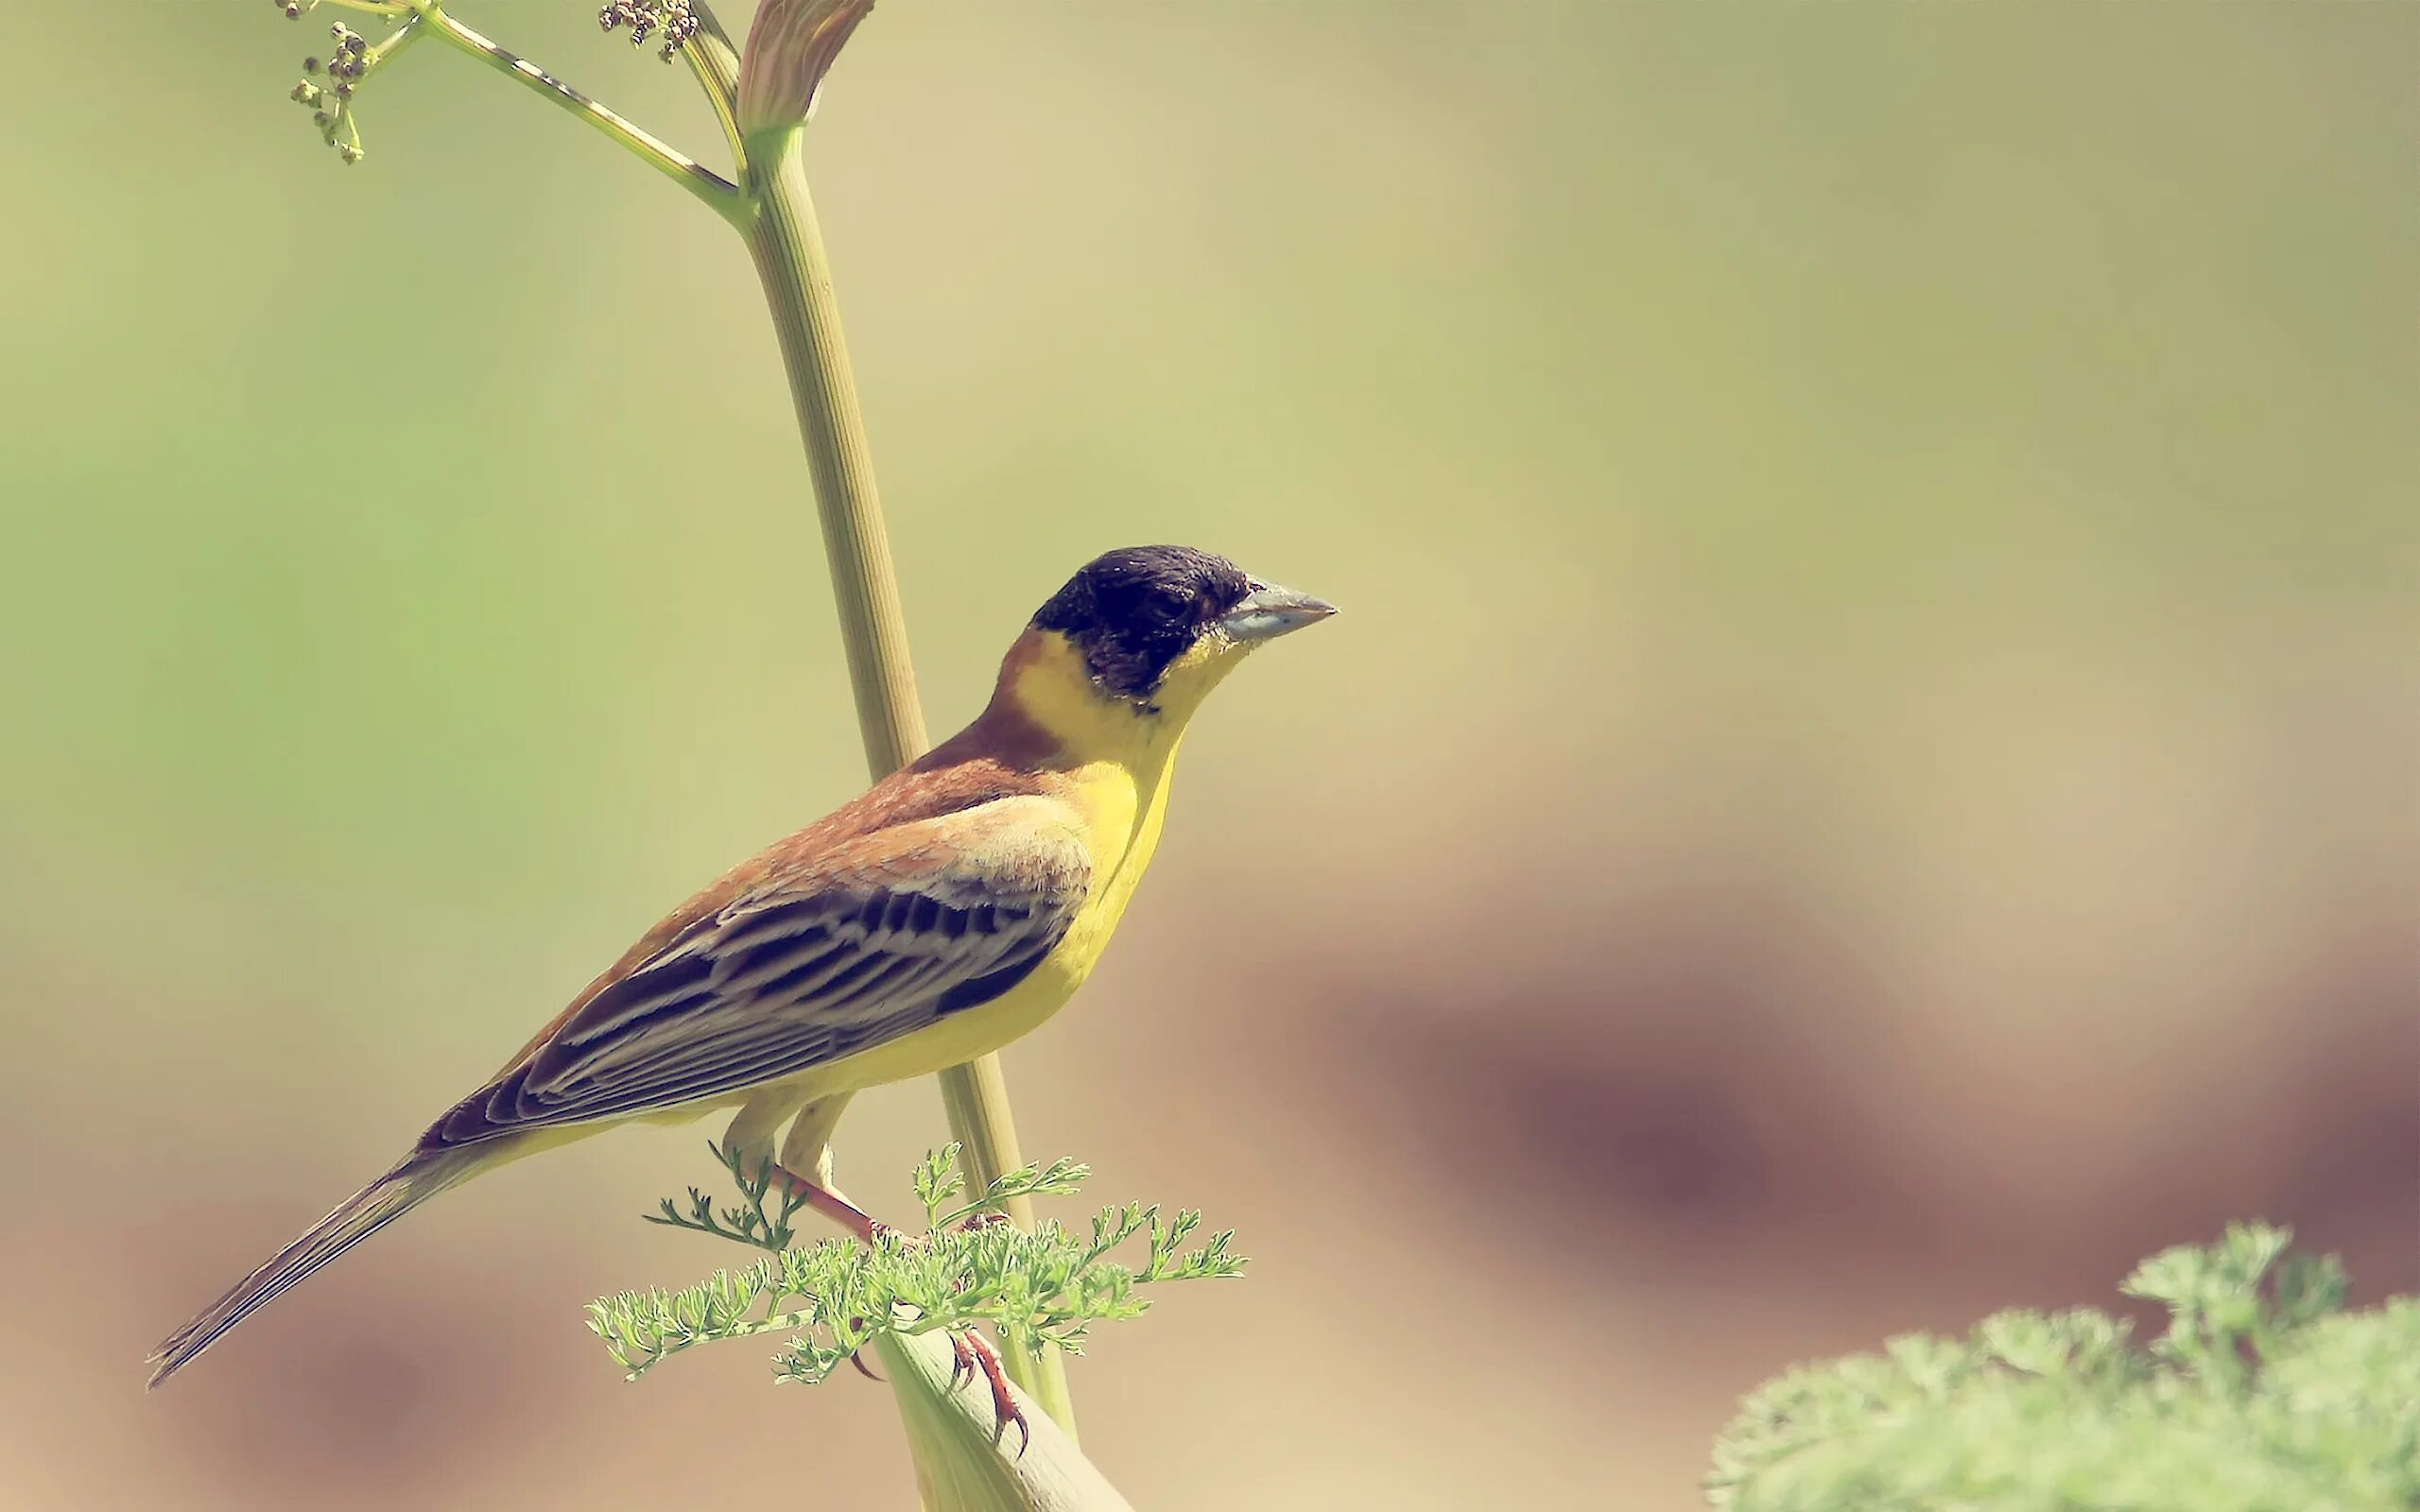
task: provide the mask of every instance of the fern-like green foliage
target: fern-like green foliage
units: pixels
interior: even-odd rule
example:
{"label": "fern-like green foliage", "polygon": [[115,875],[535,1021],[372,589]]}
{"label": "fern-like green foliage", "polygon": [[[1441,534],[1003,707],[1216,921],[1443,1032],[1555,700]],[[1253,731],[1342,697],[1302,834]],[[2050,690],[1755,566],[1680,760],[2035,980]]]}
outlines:
{"label": "fern-like green foliage", "polygon": [[724,1207],[693,1187],[685,1204],[666,1198],[649,1221],[712,1235],[767,1252],[745,1270],[722,1270],[686,1289],[623,1292],[589,1304],[589,1325],[632,1380],[673,1354],[698,1345],[766,1334],[789,1335],[775,1361],[776,1380],[818,1383],[879,1336],[964,1332],[987,1322],[1008,1339],[1080,1354],[1091,1324],[1138,1316],[1150,1303],[1137,1289],[1161,1282],[1238,1277],[1247,1261],[1230,1251],[1231,1230],[1187,1249],[1201,1216],[1187,1210],[1164,1220],[1156,1205],[1103,1208],[1081,1235],[1046,1219],[1029,1234],[1000,1219],[1010,1200],[1022,1195],[1073,1195],[1090,1172],[1071,1160],[1011,1172],[970,1199],[956,1170],[957,1145],[929,1155],[913,1176],[928,1231],[915,1236],[883,1229],[871,1246],[837,1237],[804,1248],[790,1247],[799,1202],[770,1194],[771,1181],[730,1152],[713,1147],[738,1190],[738,1202]]}
{"label": "fern-like green foliage", "polygon": [[2335,1259],[2288,1254],[2290,1233],[2264,1226],[2234,1226],[2216,1246],[2171,1248],[2141,1264],[2121,1290],[2169,1308],[2169,1326],[2145,1349],[2132,1345],[2128,1323],[2095,1311],[1997,1314],[1962,1340],[1917,1334],[1888,1341],[1883,1351],[1796,1370],[1756,1391],[1719,1442],[1707,1486],[1710,1503],[1730,1512],[2410,1512],[2420,1507],[2420,1298],[2399,1297],[2374,1311],[2343,1313],[2344,1275]]}

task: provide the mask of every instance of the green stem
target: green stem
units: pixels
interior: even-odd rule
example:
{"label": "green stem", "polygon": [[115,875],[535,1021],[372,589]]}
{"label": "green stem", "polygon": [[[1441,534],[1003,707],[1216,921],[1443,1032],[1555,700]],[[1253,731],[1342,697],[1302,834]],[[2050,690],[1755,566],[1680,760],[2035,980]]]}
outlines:
{"label": "green stem", "polygon": [[736,118],[736,92],[740,60],[735,45],[709,7],[700,0],[691,12],[700,25],[698,33],[680,51],[706,95],[735,163],[743,168],[748,159]]}
{"label": "green stem", "polygon": [[369,46],[363,79],[374,76],[378,69],[407,49],[427,33],[428,29],[418,13],[405,14],[400,26],[384,40]]}
{"label": "green stem", "polygon": [[733,224],[741,224],[749,210],[736,186],[615,112],[448,15],[435,0],[411,0],[411,12],[446,43],[528,88],[611,137],[649,165],[678,182]]}
{"label": "green stem", "polygon": [[[437,0],[407,0],[412,14],[444,40],[581,118],[687,188],[742,233],[762,282],[786,365],[814,488],[866,757],[876,779],[904,766],[928,748],[867,435],[843,339],[828,265],[794,130],[745,142],[736,122],[737,49],[704,0],[693,7],[700,30],[682,49],[734,151],[744,190],[447,15]],[[1023,1164],[999,1057],[989,1056],[939,1075],[943,1103],[969,1186],[978,1192]],[[1006,1366],[1073,1439],[1076,1426],[1063,1356],[1002,1339]],[[1029,1232],[1035,1223],[1031,1200],[1021,1194],[1005,1205],[1010,1219]]]}
{"label": "green stem", "polygon": [[[917,696],[903,611],[874,478],[871,450],[845,345],[829,266],[803,163],[797,131],[743,145],[742,181],[755,214],[739,225],[764,286],[786,369],[811,473],[866,756],[873,775],[885,777],[930,747]],[[969,1188],[978,1192],[1025,1163],[1018,1143],[1002,1066],[996,1055],[942,1072],[937,1080]],[[1003,1339],[1004,1362],[1072,1439],[1076,1424],[1062,1355]],[[736,75],[723,71],[735,59],[727,45],[698,52],[694,42],[692,64],[725,122]],[[1006,1206],[1011,1220],[1029,1231],[1035,1221],[1030,1198],[1019,1195]]]}
{"label": "green stem", "polygon": [[758,212],[744,233],[766,292],[787,372],[811,473],[867,762],[874,775],[887,776],[929,748],[909,657],[904,620],[862,414],[842,334],[829,269],[799,152],[793,144],[769,168],[751,164],[746,188]]}

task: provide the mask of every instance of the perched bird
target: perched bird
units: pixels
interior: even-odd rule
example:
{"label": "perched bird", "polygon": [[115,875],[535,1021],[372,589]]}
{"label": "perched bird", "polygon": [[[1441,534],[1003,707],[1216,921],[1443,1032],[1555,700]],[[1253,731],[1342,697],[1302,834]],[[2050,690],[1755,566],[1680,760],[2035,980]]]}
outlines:
{"label": "perched bird", "polygon": [[1189,548],[1150,545],[1110,552],[1085,566],[1042,607],[1009,650],[988,708],[966,729],[855,800],[729,871],[658,923],[483,1085],[435,1120],[403,1159],[165,1340],[151,1356],[155,1386],[266,1303],[426,1199],[484,1171],[631,1120],[680,1121],[735,1108],[726,1145],[862,1234],[874,1226],[831,1188],[828,1139],[849,1096],[870,1087],[936,1073],[1007,1045],[1063,1006],[1100,956],[1157,845],[1178,742],[1201,700],[1255,646],[1333,614],[1326,603],[1251,577],[1224,558]]}

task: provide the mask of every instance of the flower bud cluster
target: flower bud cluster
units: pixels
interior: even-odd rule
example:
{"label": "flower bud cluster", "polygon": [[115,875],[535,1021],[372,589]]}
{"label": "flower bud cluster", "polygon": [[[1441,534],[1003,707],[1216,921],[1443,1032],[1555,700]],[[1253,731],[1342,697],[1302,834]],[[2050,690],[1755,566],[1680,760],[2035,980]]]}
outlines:
{"label": "flower bud cluster", "polygon": [[668,64],[682,47],[696,35],[701,26],[692,9],[693,0],[609,0],[597,14],[600,26],[609,33],[627,26],[633,45],[642,45],[660,31],[663,38],[658,56]]}
{"label": "flower bud cluster", "polygon": [[[358,82],[364,77],[372,62],[368,40],[340,22],[330,28],[336,48],[329,58],[306,57],[303,61],[304,77],[288,93],[291,99],[313,110],[314,124],[346,164],[357,163],[365,154],[352,119],[351,101]],[[321,75],[330,81],[324,86],[313,81]],[[293,14],[291,4],[285,8]]]}

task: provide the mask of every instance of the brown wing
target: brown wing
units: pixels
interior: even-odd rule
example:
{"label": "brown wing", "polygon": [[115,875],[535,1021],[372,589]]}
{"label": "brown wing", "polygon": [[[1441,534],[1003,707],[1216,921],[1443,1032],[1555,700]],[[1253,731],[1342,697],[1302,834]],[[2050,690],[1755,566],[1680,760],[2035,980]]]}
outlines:
{"label": "brown wing", "polygon": [[697,918],[592,994],[479,1092],[456,1107],[423,1137],[424,1149],[468,1144],[527,1129],[616,1118],[724,1097],[879,1045],[999,996],[1030,972],[1063,937],[1086,895],[1091,862],[1065,807],[1046,798],[1015,797],[858,836],[814,862],[777,871]]}

